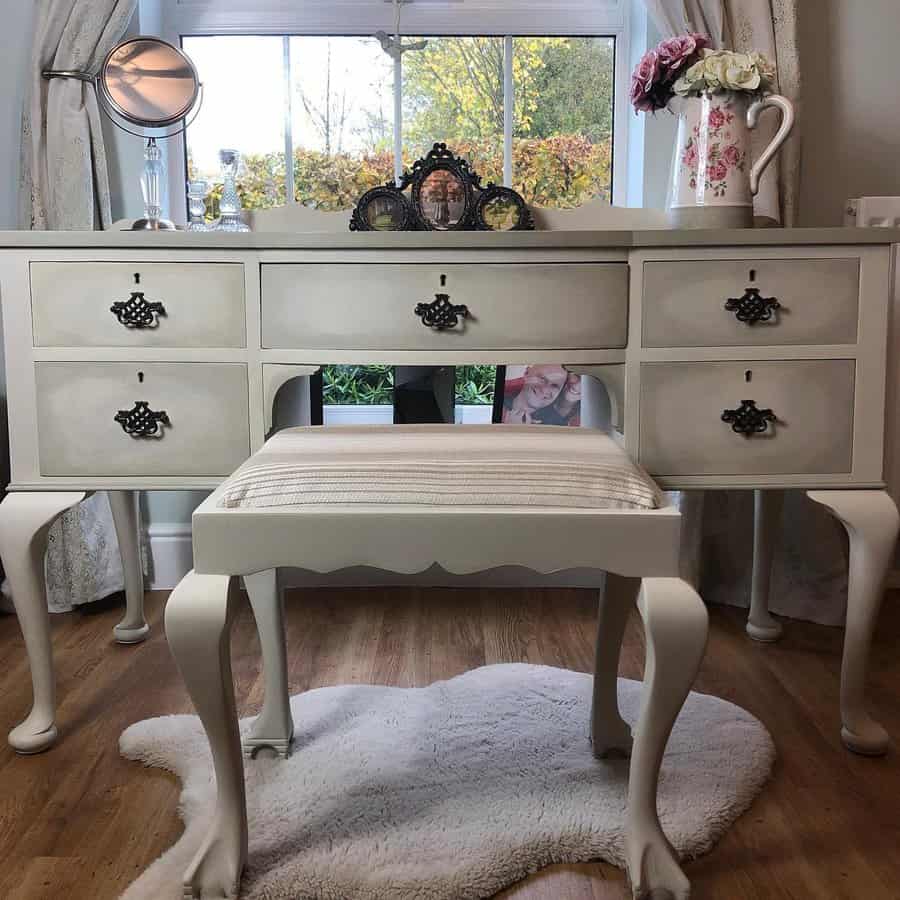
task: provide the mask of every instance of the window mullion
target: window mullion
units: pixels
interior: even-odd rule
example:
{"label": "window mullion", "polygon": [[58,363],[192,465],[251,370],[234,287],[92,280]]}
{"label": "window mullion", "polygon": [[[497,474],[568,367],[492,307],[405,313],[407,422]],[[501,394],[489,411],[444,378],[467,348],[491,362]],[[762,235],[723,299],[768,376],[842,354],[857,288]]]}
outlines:
{"label": "window mullion", "polygon": [[402,114],[402,85],[403,81],[402,66],[402,54],[398,54],[394,64],[394,164],[395,180],[399,184],[403,169],[402,151],[403,147]]}
{"label": "window mullion", "polygon": [[284,143],[285,155],[285,199],[288,204],[296,202],[293,162],[294,158],[293,147],[292,90],[291,51],[291,37],[286,34],[283,38],[283,71],[285,99]]}
{"label": "window mullion", "polygon": [[513,141],[515,97],[513,65],[514,43],[512,36],[505,36],[504,41],[504,184],[508,187],[512,187],[513,179]]}

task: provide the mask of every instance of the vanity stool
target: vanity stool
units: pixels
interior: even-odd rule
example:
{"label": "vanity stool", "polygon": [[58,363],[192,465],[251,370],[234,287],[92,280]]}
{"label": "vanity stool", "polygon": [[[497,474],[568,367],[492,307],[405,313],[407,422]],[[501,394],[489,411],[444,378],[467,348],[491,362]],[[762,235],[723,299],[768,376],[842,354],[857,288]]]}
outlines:
{"label": "vanity stool", "polygon": [[[193,514],[194,567],[171,595],[164,615],[168,640],[210,742],[218,786],[217,809],[209,834],[184,876],[185,898],[236,897],[248,847],[243,761],[230,665],[229,630],[239,594],[239,575],[244,577],[261,636],[266,691],[264,705],[244,748],[249,757],[261,745],[288,754],[293,731],[288,692],[281,599],[277,587],[277,568],[292,566],[327,572],[361,564],[410,575],[436,564],[459,575],[515,564],[543,574],[579,567],[609,571],[600,607],[591,732],[594,755],[631,754],[625,855],[634,897],[688,898],[689,884],[659,824],[656,805],[658,776],[667,740],[700,666],[707,635],[707,614],[699,595],[679,577],[680,515],[613,439],[600,430],[507,426],[390,426],[345,428],[295,428],[278,433],[232,475]],[[617,710],[617,667],[627,616],[635,603],[645,624],[647,649],[645,693],[634,737]]]}

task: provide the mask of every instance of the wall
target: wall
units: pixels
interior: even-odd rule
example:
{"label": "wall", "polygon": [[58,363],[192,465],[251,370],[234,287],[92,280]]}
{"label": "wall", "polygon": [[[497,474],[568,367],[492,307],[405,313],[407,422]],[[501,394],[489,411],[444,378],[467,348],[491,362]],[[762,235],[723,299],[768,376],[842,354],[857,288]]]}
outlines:
{"label": "wall", "polygon": [[900,85],[900,4],[895,0],[799,0],[800,53],[804,87],[801,120],[803,143],[800,225],[840,225],[846,198],[865,196],[900,195],[900,105],[897,92]]}

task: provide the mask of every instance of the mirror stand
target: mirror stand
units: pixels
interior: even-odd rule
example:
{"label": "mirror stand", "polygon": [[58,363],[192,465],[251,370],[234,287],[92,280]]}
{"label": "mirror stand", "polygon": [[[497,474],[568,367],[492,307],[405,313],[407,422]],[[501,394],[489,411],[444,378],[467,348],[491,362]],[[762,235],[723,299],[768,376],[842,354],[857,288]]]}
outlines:
{"label": "mirror stand", "polygon": [[144,157],[144,167],[141,179],[141,185],[144,201],[144,217],[135,221],[130,230],[139,231],[173,231],[177,228],[174,223],[162,218],[162,180],[164,169],[162,158],[162,154],[155,137],[150,137],[147,142]]}

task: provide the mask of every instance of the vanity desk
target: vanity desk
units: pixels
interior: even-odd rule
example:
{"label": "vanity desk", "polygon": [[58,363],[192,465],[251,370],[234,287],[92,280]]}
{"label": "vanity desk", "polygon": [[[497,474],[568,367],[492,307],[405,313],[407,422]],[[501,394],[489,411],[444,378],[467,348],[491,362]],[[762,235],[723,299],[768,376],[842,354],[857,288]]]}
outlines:
{"label": "vanity desk", "polygon": [[[47,530],[57,516],[93,491],[109,490],[127,574],[127,613],[115,636],[126,643],[146,635],[134,493],[142,490],[213,489],[265,442],[276,393],[289,380],[314,374],[322,364],[456,365],[479,363],[560,363],[587,377],[584,416],[589,421],[600,384],[609,394],[613,423],[627,450],[665,489],[758,489],[757,582],[752,620],[761,638],[767,635],[764,589],[774,535],[767,533],[782,489],[803,489],[844,523],[850,536],[850,591],[842,686],[843,738],[850,750],[883,753],[888,736],[866,711],[863,693],[868,650],[898,529],[897,511],[884,485],[885,398],[893,249],[900,232],[881,229],[812,229],[703,232],[662,230],[565,232],[340,234],[0,233],[0,273],[12,467],[11,491],[0,506],[0,548],[31,662],[35,705],[9,737],[19,752],[43,751],[56,739],[54,677],[42,571]],[[456,309],[458,324],[437,331],[425,319],[446,315],[450,325]]]}

